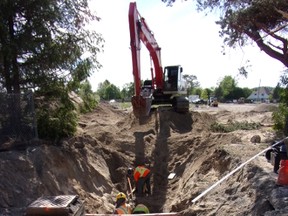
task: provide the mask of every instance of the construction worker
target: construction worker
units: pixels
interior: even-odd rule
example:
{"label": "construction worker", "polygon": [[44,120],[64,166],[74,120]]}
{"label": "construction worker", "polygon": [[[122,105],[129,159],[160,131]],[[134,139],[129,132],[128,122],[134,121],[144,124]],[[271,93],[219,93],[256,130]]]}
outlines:
{"label": "construction worker", "polygon": [[[265,156],[268,162],[271,162],[274,166],[274,171],[277,175],[280,165],[280,161],[282,160],[286,160],[288,159],[287,154],[286,146],[284,142],[280,142],[279,144],[273,147],[266,152]],[[274,161],[270,161],[272,160],[272,154],[274,154]],[[272,144],[273,145],[277,142],[275,141],[273,141]]]}
{"label": "construction worker", "polygon": [[136,167],[133,174],[136,187],[136,194],[142,196],[144,191],[145,185],[147,191],[145,191],[146,193],[150,195],[151,193],[150,179],[151,175],[151,171],[143,165],[140,165]]}
{"label": "construction worker", "polygon": [[117,194],[116,199],[116,204],[114,214],[121,214],[119,215],[126,214],[131,214],[132,210],[129,204],[126,203],[126,195],[122,192],[121,192]]}
{"label": "construction worker", "polygon": [[137,206],[133,209],[133,213],[131,214],[149,214],[150,213],[148,207],[143,204],[140,204],[136,205]]}

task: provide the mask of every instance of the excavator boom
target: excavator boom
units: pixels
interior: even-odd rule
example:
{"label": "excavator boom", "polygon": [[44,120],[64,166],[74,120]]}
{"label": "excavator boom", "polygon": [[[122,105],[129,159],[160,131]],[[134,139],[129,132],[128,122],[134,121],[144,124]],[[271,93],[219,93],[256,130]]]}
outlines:
{"label": "excavator boom", "polygon": [[147,48],[149,52],[153,62],[155,70],[156,77],[152,73],[153,78],[155,77],[156,86],[159,88],[163,88],[163,71],[161,63],[161,49],[158,45],[153,33],[149,28],[143,17],[139,13],[136,6],[136,2],[131,2],[129,9],[129,17],[130,37],[131,41],[130,43],[132,55],[133,71],[134,78],[135,84],[135,95],[140,95],[141,87],[141,79],[140,56],[140,42],[142,41]]}

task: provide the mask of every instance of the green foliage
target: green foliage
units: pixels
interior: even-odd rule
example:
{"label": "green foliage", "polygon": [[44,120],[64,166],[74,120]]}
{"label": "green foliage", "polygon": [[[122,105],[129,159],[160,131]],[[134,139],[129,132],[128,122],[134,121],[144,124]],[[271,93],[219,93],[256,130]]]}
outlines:
{"label": "green foliage", "polygon": [[[94,69],[98,70],[101,66],[97,60],[98,54],[102,49],[103,45],[103,37],[95,31],[90,30],[86,27],[89,21],[99,20],[99,17],[94,16],[91,12],[88,6],[88,0],[75,0],[71,1],[59,0],[27,0],[23,1],[19,0],[14,0],[10,1],[4,0],[0,4],[0,88],[5,89],[9,93],[19,93],[33,88],[36,92],[36,97],[42,99],[36,104],[37,108],[36,111],[38,123],[39,134],[41,138],[59,139],[74,133],[76,129],[76,125],[75,121],[76,117],[75,108],[69,98],[68,93],[72,90],[76,90],[82,88],[81,83],[89,77]],[[87,95],[85,98],[85,110],[92,108],[95,104],[92,95]]]}
{"label": "green foliage", "polygon": [[219,86],[215,88],[214,92],[214,96],[217,98],[218,98],[219,101],[223,100],[224,97],[222,96],[224,95],[223,90],[220,86]]}
{"label": "green foliage", "polygon": [[134,94],[134,83],[132,82],[129,83],[125,84],[122,89],[121,92],[121,98],[125,99],[129,99],[129,102],[131,98]]}
{"label": "green foliage", "polygon": [[284,90],[285,89],[281,88],[280,84],[278,83],[274,90],[273,89],[272,99],[277,101],[281,101],[280,100],[281,95]]}
{"label": "green foliage", "polygon": [[77,122],[77,112],[75,111],[75,107],[68,95],[67,90],[64,86],[58,83],[53,83],[54,88],[49,91],[45,88],[45,97],[38,97],[38,95],[43,95],[41,91],[36,92],[36,112],[38,132],[40,138],[45,139],[50,139],[56,142],[62,138],[67,137],[72,135],[76,132]]}
{"label": "green foliage", "polygon": [[285,127],[287,116],[288,118],[288,108],[285,104],[281,103],[282,104],[279,104],[277,111],[274,111],[272,116],[274,123],[273,128],[277,131],[283,131]]}
{"label": "green foliage", "polygon": [[229,94],[236,88],[237,84],[234,78],[231,77],[233,76],[225,76],[220,83],[219,86],[222,90],[223,94],[223,98],[228,99],[226,98],[230,99],[232,98],[229,98]]}
{"label": "green foliage", "polygon": [[106,100],[117,99],[121,99],[121,96],[120,89],[113,84],[112,84],[107,80],[103,81],[105,82],[99,84],[98,88],[97,93],[100,97],[102,99]]}
{"label": "green foliage", "polygon": [[209,93],[205,90],[203,90],[200,97],[203,99],[209,99],[208,94]]}
{"label": "green foliage", "polygon": [[237,87],[237,83],[234,78],[233,78],[230,76],[225,76],[220,82],[218,87],[216,88],[214,93],[217,98],[221,101],[225,101],[224,102],[228,100],[238,99],[241,97],[247,98],[251,93],[253,91],[248,88],[243,88]]}
{"label": "green foliage", "polygon": [[[93,16],[89,10],[87,0],[79,0],[71,1],[57,0],[53,1],[47,0],[30,0],[22,1],[16,0],[14,1],[1,1],[0,12],[0,60],[2,67],[0,67],[0,78],[8,93],[14,92],[19,93],[20,89],[35,88],[39,88],[46,82],[57,79],[67,82],[72,79],[76,79],[80,81],[86,78],[90,75],[91,68],[98,68],[101,66],[97,60],[97,53],[101,50],[103,38],[94,31],[87,31],[85,27],[88,21],[96,20],[100,18]],[[92,53],[88,58],[82,58],[85,52]]]}
{"label": "green foliage", "polygon": [[62,138],[68,137],[73,135],[76,131],[77,121],[77,113],[70,110],[68,110],[64,107],[60,108],[56,109],[52,112],[48,112],[47,110],[40,110],[37,114],[37,120],[39,137],[43,139],[48,139],[53,140],[57,142]]}
{"label": "green foliage", "polygon": [[239,99],[240,97],[244,97],[245,94],[244,93],[243,89],[239,87],[235,87],[225,98],[227,100]]}
{"label": "green foliage", "polygon": [[191,92],[191,95],[197,95],[201,96],[202,94],[203,89],[199,87],[195,87],[197,88],[193,88]]}
{"label": "green foliage", "polygon": [[212,124],[211,124],[210,128],[213,132],[226,133],[238,130],[255,130],[260,128],[260,123],[250,122],[252,123],[246,122],[248,121],[240,122],[235,121],[231,121],[226,124],[223,124],[215,122]]}
{"label": "green foliage", "polygon": [[[264,52],[271,57],[276,59],[288,67],[288,59],[286,53],[287,46],[286,39],[286,28],[284,28],[287,24],[288,20],[283,18],[283,16],[276,10],[287,11],[288,9],[288,1],[282,0],[256,0],[244,1],[238,0],[234,1],[222,0],[217,1],[213,0],[197,0],[198,8],[201,11],[221,10],[221,15],[220,20],[216,22],[221,27],[220,35],[223,39],[224,44],[230,47],[243,46],[250,43],[251,40]],[[244,75],[248,72],[243,67],[238,71]]]}
{"label": "green foliage", "polygon": [[206,89],[203,91],[205,91],[207,95],[207,99],[209,99],[213,93],[213,89],[208,88],[204,88]]}
{"label": "green foliage", "polygon": [[200,86],[200,85],[197,79],[197,76],[193,75],[189,75],[185,74],[184,76],[183,74],[183,78],[186,82],[188,86],[188,87],[187,91],[188,95],[192,94],[194,89]]}
{"label": "green foliage", "polygon": [[126,109],[131,107],[132,106],[131,102],[122,102],[124,103],[120,103],[120,108],[122,109]]}
{"label": "green foliage", "polygon": [[281,82],[287,88],[281,88],[280,83],[278,84],[274,90],[273,97],[275,96],[276,97],[280,95],[280,102],[277,110],[273,112],[272,119],[273,117],[274,123],[274,129],[280,133],[283,133],[286,137],[288,134],[288,82],[286,78],[286,77],[285,73],[282,77]]}
{"label": "green foliage", "polygon": [[80,105],[80,112],[82,113],[86,113],[93,110],[97,105],[98,104],[96,92],[95,94],[92,90],[91,84],[86,79],[86,81],[80,84],[79,89],[76,90],[76,93],[80,96],[83,101],[83,104]]}
{"label": "green foliage", "polygon": [[252,94],[253,90],[249,88],[245,87],[244,89],[243,87],[243,96],[242,97],[246,98],[250,96]]}

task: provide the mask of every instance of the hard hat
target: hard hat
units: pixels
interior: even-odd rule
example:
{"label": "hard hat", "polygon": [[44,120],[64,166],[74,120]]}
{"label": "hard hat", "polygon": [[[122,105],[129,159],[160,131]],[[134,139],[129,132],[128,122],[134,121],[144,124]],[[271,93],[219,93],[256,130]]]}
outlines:
{"label": "hard hat", "polygon": [[123,192],[119,192],[121,193],[118,193],[116,197],[116,201],[117,201],[122,198],[126,200],[126,196]]}

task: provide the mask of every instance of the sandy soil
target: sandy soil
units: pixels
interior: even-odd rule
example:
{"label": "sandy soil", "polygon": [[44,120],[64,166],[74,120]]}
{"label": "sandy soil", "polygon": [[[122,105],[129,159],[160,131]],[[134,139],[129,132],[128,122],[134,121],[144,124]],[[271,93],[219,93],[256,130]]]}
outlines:
{"label": "sandy soil", "polygon": [[[202,106],[198,107],[191,107],[189,114],[180,114],[164,107],[154,110],[149,117],[140,120],[135,118],[131,109],[121,110],[117,104],[103,103],[91,113],[81,116],[79,123],[79,128],[76,136],[63,141],[59,147],[42,141],[31,143],[24,148],[2,148],[0,154],[0,215],[22,215],[28,205],[39,197],[49,195],[77,194],[85,203],[86,213],[111,213],[114,208],[115,196],[119,191],[128,192],[126,173],[128,167],[133,167],[138,161],[143,161],[152,169],[152,196],[139,198],[129,203],[141,202],[147,205],[151,212],[178,212],[182,215],[267,215],[280,215],[284,208],[274,203],[271,194],[278,189],[275,183],[278,176],[272,172],[272,165],[261,155],[200,198],[197,202],[192,202],[195,198],[223,177],[247,160],[269,146],[275,138],[275,134],[272,128],[273,123],[271,117],[276,105],[270,104],[220,104],[218,108]],[[210,125],[215,122],[224,124],[230,121],[261,123],[261,128],[257,130],[240,130],[228,133],[215,133],[211,131]],[[261,143],[252,143],[250,138],[258,134],[261,138]],[[170,173],[176,174],[172,180],[167,178]]]}

